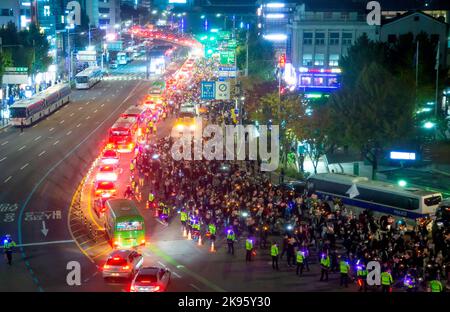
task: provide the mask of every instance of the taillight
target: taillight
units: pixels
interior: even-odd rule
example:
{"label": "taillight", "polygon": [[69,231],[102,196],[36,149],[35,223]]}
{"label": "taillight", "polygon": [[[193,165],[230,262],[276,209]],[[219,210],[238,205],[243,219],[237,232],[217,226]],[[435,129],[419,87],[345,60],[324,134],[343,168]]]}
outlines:
{"label": "taillight", "polygon": [[156,286],[154,289],[155,293],[156,292],[160,290],[160,286]]}
{"label": "taillight", "polygon": [[103,269],[108,269],[111,267],[109,265],[105,264],[103,267]]}
{"label": "taillight", "polygon": [[142,241],[141,239],[141,244],[146,244],[144,243],[146,242],[144,238]]}
{"label": "taillight", "polygon": [[122,270],[129,270],[129,266],[127,265],[128,266],[124,266],[123,265]]}
{"label": "taillight", "polygon": [[132,285],[131,284],[130,291],[133,292],[135,291],[135,287]]}

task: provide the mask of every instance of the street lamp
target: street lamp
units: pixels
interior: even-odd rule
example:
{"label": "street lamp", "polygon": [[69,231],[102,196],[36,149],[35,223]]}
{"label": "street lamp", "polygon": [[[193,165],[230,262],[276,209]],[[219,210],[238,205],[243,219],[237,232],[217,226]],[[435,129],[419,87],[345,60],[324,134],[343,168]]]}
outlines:
{"label": "street lamp", "polygon": [[398,184],[400,187],[405,187],[407,184],[408,183],[404,180],[400,180],[399,179]]}
{"label": "street lamp", "polygon": [[429,121],[425,123],[423,127],[426,129],[431,129],[435,127],[435,123]]}

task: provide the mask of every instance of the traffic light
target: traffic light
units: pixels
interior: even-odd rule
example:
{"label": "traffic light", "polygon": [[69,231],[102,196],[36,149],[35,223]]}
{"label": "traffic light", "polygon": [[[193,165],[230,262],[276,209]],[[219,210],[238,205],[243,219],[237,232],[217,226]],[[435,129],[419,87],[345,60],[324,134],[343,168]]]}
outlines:
{"label": "traffic light", "polygon": [[286,63],[286,56],[287,55],[283,54],[281,56],[280,54],[279,61],[279,66],[280,68],[284,68]]}

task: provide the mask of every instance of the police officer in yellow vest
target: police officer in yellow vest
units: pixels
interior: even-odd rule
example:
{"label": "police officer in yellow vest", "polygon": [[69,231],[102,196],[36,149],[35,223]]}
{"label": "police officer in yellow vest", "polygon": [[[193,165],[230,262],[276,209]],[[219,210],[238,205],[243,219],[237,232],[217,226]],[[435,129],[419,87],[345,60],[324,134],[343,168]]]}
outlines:
{"label": "police officer in yellow vest", "polygon": [[236,239],[236,237],[234,231],[231,229],[229,229],[227,233],[227,239],[228,249],[228,253],[232,253],[230,254],[234,255],[234,242]]}
{"label": "police officer in yellow vest", "polygon": [[186,211],[185,212],[184,210],[180,212],[180,219],[183,227],[185,228],[186,226],[186,222],[188,218]]}
{"label": "police officer in yellow vest", "polygon": [[253,242],[251,238],[247,238],[245,246],[246,248],[246,262],[251,262],[251,258],[253,249]]}
{"label": "police officer in yellow vest", "polygon": [[325,275],[325,281],[328,281],[328,272],[330,268],[331,264],[330,258],[328,255],[328,254],[323,253],[321,256],[320,262],[321,268],[321,276],[320,281],[323,281]]}
{"label": "police officer in yellow vest", "polygon": [[215,241],[216,235],[216,228],[215,224],[211,222],[208,226],[208,228],[210,235],[210,239],[213,241]]}
{"label": "police officer in yellow vest", "polygon": [[13,264],[12,263],[12,257],[13,247],[17,246],[16,245],[16,243],[12,240],[10,235],[8,233],[5,238],[3,242],[3,246],[6,258],[9,265]]}
{"label": "police officer in yellow vest", "polygon": [[148,196],[149,208],[153,208],[151,207],[157,208],[155,207],[154,206],[155,202],[154,204],[155,197],[153,193],[151,191]]}
{"label": "police officer in yellow vest", "polygon": [[296,275],[299,275],[299,270],[300,272],[300,276],[301,276],[303,272],[304,266],[305,255],[303,251],[299,249],[296,254]]}
{"label": "police officer in yellow vest", "polygon": [[344,286],[347,287],[348,287],[348,276],[350,268],[349,263],[343,258],[342,257],[339,263],[340,277],[340,286],[346,285]]}
{"label": "police officer in yellow vest", "polygon": [[367,292],[367,277],[368,273],[366,268],[364,264],[360,264],[358,265],[357,266],[357,276],[359,288],[359,291],[361,291],[364,289],[365,292]]}
{"label": "police officer in yellow vest", "polygon": [[443,287],[442,283],[438,280],[436,279],[432,279],[434,280],[429,281],[429,287],[431,292],[441,292],[443,291]]}
{"label": "police officer in yellow vest", "polygon": [[279,270],[278,263],[278,259],[279,251],[277,243],[274,241],[271,246],[271,250],[272,264],[273,269]]}
{"label": "police officer in yellow vest", "polygon": [[381,280],[382,292],[391,292],[391,285],[393,284],[393,280],[392,276],[388,270],[387,270],[381,273]]}

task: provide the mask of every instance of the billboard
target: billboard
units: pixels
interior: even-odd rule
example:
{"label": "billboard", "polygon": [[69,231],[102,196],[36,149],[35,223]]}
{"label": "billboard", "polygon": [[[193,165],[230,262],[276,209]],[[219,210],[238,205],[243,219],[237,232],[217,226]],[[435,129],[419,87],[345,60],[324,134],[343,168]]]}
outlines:
{"label": "billboard", "polygon": [[168,0],[168,3],[171,4],[186,4],[187,2],[187,0]]}

